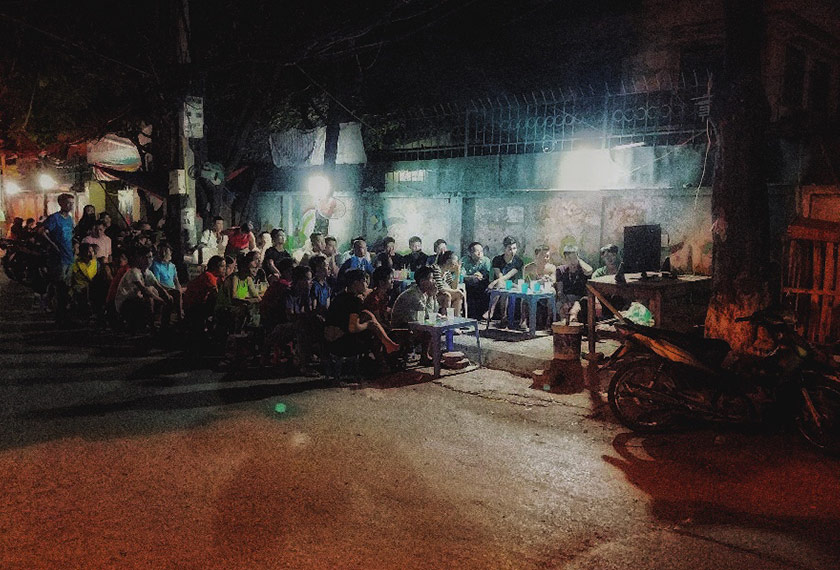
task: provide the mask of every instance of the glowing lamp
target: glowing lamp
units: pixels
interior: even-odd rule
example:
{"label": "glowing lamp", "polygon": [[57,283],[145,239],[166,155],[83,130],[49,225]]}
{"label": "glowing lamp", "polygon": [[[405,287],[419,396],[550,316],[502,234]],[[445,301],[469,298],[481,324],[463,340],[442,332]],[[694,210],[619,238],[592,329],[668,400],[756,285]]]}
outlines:
{"label": "glowing lamp", "polygon": [[309,177],[308,182],[308,189],[310,194],[319,202],[326,199],[329,195],[331,187],[330,181],[326,176],[320,175],[314,175]]}
{"label": "glowing lamp", "polygon": [[41,189],[45,190],[49,190],[55,188],[58,184],[56,180],[50,175],[46,173],[43,173],[38,176],[38,183]]}
{"label": "glowing lamp", "polygon": [[20,192],[21,188],[19,184],[13,180],[4,181],[3,187],[7,195],[14,195]]}

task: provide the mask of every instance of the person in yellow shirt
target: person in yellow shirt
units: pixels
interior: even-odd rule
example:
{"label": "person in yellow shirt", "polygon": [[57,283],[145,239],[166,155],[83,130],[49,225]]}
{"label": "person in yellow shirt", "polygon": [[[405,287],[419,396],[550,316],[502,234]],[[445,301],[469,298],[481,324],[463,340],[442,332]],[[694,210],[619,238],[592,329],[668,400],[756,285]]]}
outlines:
{"label": "person in yellow shirt", "polygon": [[77,309],[80,314],[89,314],[90,310],[90,286],[99,271],[98,262],[96,256],[96,245],[89,243],[81,243],[79,246],[79,251],[75,261],[72,266],[71,272],[70,283],[73,296]]}

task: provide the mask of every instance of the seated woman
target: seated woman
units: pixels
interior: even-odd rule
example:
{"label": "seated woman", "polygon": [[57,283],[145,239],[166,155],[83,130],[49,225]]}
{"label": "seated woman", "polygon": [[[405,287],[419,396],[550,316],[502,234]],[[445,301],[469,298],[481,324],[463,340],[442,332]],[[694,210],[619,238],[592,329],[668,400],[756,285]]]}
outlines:
{"label": "seated woman", "polygon": [[327,314],[324,333],[328,352],[340,356],[348,356],[363,355],[381,348],[388,354],[398,351],[400,347],[388,335],[374,315],[363,308],[363,302],[361,296],[366,289],[365,274],[363,270],[353,269],[345,273],[346,289],[332,300]]}
{"label": "seated woman", "polygon": [[254,277],[259,269],[259,252],[250,252],[239,256],[236,263],[237,271],[225,280],[220,288],[216,306],[216,313],[220,323],[230,332],[236,333],[241,331],[244,326],[255,321],[258,313],[258,304],[261,298],[254,281]]}
{"label": "seated woman", "polygon": [[71,287],[74,301],[77,310],[81,316],[88,316],[91,310],[90,293],[92,284],[99,270],[97,259],[95,255],[96,245],[89,243],[80,243],[78,255],[72,267],[71,274]]}
{"label": "seated woman", "polygon": [[458,288],[461,265],[459,261],[458,256],[451,251],[443,251],[437,258],[437,263],[431,265],[433,272],[433,276],[438,292],[438,301],[442,309],[453,307],[456,316],[460,316],[464,298],[463,292]]}

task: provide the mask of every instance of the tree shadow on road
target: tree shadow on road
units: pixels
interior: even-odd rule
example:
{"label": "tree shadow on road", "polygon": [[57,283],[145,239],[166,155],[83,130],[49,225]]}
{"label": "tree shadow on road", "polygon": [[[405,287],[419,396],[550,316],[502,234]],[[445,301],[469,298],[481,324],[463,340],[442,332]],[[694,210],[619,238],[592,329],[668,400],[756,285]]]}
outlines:
{"label": "tree shadow on road", "polygon": [[751,434],[732,431],[722,433],[700,432],[642,436],[631,433],[621,433],[614,438],[613,446],[618,456],[604,455],[603,460],[621,470],[629,482],[651,497],[651,514],[661,521],[688,529],[712,525],[724,525],[794,534],[802,541],[812,542],[836,554],[840,549],[840,461],[816,454],[788,435]]}

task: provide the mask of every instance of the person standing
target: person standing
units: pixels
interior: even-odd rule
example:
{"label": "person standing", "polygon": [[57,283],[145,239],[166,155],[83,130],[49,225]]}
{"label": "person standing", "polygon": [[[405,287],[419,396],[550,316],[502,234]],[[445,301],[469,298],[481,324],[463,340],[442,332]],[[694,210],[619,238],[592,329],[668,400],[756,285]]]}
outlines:
{"label": "person standing", "polygon": [[198,246],[200,254],[200,262],[206,265],[213,256],[220,256],[224,258],[228,242],[228,236],[224,229],[224,219],[219,216],[215,216],[212,227],[204,230],[199,241]]}
{"label": "person standing", "polygon": [[75,206],[75,197],[68,193],[63,193],[58,196],[59,211],[48,216],[45,221],[44,226],[52,243],[54,244],[56,255],[50,256],[48,270],[49,278],[55,287],[57,304],[55,313],[56,323],[60,326],[68,326],[69,282],[69,273],[74,261],[74,248],[73,244],[74,228],[74,221],[72,213]]}

